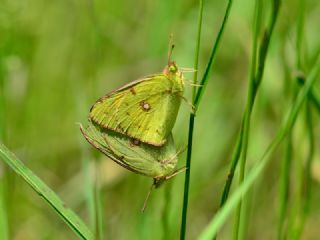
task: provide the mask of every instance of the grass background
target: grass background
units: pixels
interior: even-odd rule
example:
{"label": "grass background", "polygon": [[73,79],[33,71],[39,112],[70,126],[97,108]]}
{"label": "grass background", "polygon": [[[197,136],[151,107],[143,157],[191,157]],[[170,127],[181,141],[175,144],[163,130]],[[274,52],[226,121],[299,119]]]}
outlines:
{"label": "grass background", "polygon": [[[0,0],[0,57],[1,105],[0,126],[2,141],[8,146],[76,212],[80,215],[90,227],[99,229],[101,239],[157,239],[177,239],[179,235],[184,180],[183,173],[158,190],[153,192],[146,213],[139,213],[152,180],[124,170],[91,148],[80,134],[77,122],[85,122],[90,108],[96,99],[123,84],[151,73],[160,72],[166,63],[169,34],[173,33],[176,46],[173,57],[181,67],[193,67],[196,40],[198,3],[194,1],[127,1],[61,1],[47,2],[36,0],[22,1]],[[245,0],[234,2],[208,86],[197,114],[195,127],[187,228],[187,239],[195,239],[213,216],[218,207],[245,106],[250,66],[253,12],[254,5],[252,1]],[[302,1],[282,1],[279,18],[271,40],[263,81],[257,96],[252,117],[247,163],[248,168],[258,160],[277,131],[299,88],[294,78],[298,69],[308,74],[320,49],[318,30],[320,5],[316,0]],[[9,239],[78,239],[74,234],[41,199],[19,178],[1,164],[1,182],[4,186],[4,205],[0,213],[3,217],[7,212]],[[281,168],[287,145],[283,144],[272,157],[272,161],[251,190],[246,201],[249,211],[247,239],[276,239],[280,204],[279,195]],[[291,165],[286,167],[290,174],[288,209],[289,220],[284,223],[292,235],[299,224],[300,201],[305,195],[302,180],[310,144],[304,113],[298,117],[292,136]],[[315,239],[319,236],[320,208],[318,203],[320,199],[319,183],[320,179],[319,146],[319,117],[311,104],[315,145],[312,168],[310,213],[305,223],[301,239]],[[202,75],[227,4],[223,1],[205,1],[198,74]],[[188,106],[184,103],[173,131],[177,147],[186,147],[189,111]],[[233,220],[232,216],[219,234],[220,239],[231,239]],[[297,68],[297,42],[301,43],[301,65]],[[297,34],[297,27],[302,12],[305,29]],[[270,7],[266,3],[263,13],[268,20]],[[191,100],[191,88],[187,86],[186,96]],[[181,154],[180,165],[184,165],[185,154]],[[96,202],[99,207],[97,217],[95,213]],[[165,206],[171,210],[164,216]],[[185,77],[192,80],[192,73]],[[165,238],[163,232],[164,227],[167,231]],[[320,87],[317,82],[315,90]]]}

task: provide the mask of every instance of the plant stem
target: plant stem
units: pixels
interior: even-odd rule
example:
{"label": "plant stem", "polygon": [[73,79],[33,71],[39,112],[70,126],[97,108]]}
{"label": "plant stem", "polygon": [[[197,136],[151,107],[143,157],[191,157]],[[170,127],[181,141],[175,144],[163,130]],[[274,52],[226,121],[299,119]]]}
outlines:
{"label": "plant stem", "polygon": [[280,195],[279,202],[280,200],[279,208],[279,212],[278,233],[278,240],[283,239],[284,239],[284,229],[283,231],[285,219],[288,203],[289,179],[292,160],[292,134],[290,131],[286,139],[286,143],[285,156],[282,162],[281,171],[280,193]]}
{"label": "plant stem", "polygon": [[[189,119],[188,145],[186,164],[186,168],[184,188],[184,193],[182,214],[182,218],[180,232],[180,239],[183,240],[185,239],[186,231],[186,224],[188,204],[189,187],[190,177],[191,164],[192,146],[193,133],[195,118],[195,113],[191,113]],[[202,86],[197,92],[193,91],[193,104],[195,108],[196,113],[200,103],[209,79],[210,74],[218,48],[220,44],[221,40],[230,11],[232,4],[232,0],[229,0],[223,20],[215,42],[204,74],[201,81],[200,85]],[[197,40],[195,55],[195,69],[198,69],[198,62],[200,42],[202,22],[203,2],[202,0],[199,0],[199,12],[198,25]],[[197,82],[197,71],[194,74],[194,82]]]}
{"label": "plant stem", "polygon": [[[262,79],[266,57],[271,37],[277,17],[280,4],[280,1],[274,0],[273,5],[273,9],[271,21],[268,30],[266,30],[260,46],[257,70],[255,69],[256,59],[256,50],[258,35],[261,23],[260,15],[261,16],[262,9],[260,1],[258,1],[256,6],[255,23],[256,23],[254,31],[253,40],[253,54],[252,59],[251,72],[246,109],[243,118],[241,126],[240,133],[233,155],[227,181],[226,182],[221,199],[220,206],[221,207],[224,205],[228,197],[234,174],[238,162],[242,151],[246,152],[242,156],[242,169],[240,173],[240,182],[242,182],[244,178],[245,166],[246,153],[248,145],[248,141],[250,122],[250,118],[255,98]],[[237,239],[238,235],[239,221],[241,213],[241,205],[240,203],[238,210],[237,216],[235,224],[235,233],[234,238]]]}
{"label": "plant stem", "polygon": [[[0,239],[7,240],[9,239],[9,233],[8,212],[9,207],[8,204],[8,182],[8,178],[7,167],[0,163]],[[5,86],[4,71],[3,67],[2,58],[0,54],[0,142],[4,143],[6,138],[6,123],[5,121],[6,117],[5,105],[6,107]]]}
{"label": "plant stem", "polygon": [[308,153],[305,166],[301,162],[300,171],[301,179],[299,197],[300,201],[298,203],[300,204],[298,208],[297,225],[293,232],[292,239],[301,239],[301,235],[302,235],[306,220],[310,210],[311,192],[312,177],[311,176],[311,167],[314,156],[315,145],[314,140],[315,140],[314,135],[311,106],[309,99],[306,103],[305,112],[305,117],[309,146]]}
{"label": "plant stem", "polygon": [[312,116],[312,112],[311,105],[309,99],[308,100],[306,108],[306,116],[307,130],[309,142],[309,151],[306,164],[305,186],[306,187],[305,192],[304,215],[308,215],[310,210],[311,194],[312,193],[311,189],[312,179],[311,172],[312,162],[314,158],[315,148],[315,138],[313,125]]}
{"label": "plant stem", "polygon": [[[188,208],[189,186],[190,180],[191,164],[192,146],[193,140],[194,120],[195,116],[194,113],[191,113],[189,119],[188,143],[186,163],[186,167],[184,187],[184,195],[183,200],[182,217],[180,231],[180,239],[183,240],[185,239],[186,231],[187,212]],[[202,25],[203,5],[203,1],[199,0],[199,10],[198,25],[198,29],[196,39],[196,45],[195,54],[194,69],[195,69],[193,81],[195,83],[197,82],[198,70],[198,64],[200,45],[201,33]],[[192,100],[193,104],[195,104],[195,100],[196,88],[193,88],[192,95]]]}
{"label": "plant stem", "polygon": [[253,105],[255,94],[257,93],[253,92],[258,90],[258,86],[255,86],[254,81],[256,65],[257,46],[259,30],[260,30],[262,11],[262,5],[260,1],[257,0],[255,10],[255,24],[253,37],[252,58],[250,76],[250,81],[248,95],[247,105],[246,110],[242,119],[242,121],[239,136],[235,147],[233,153],[232,157],[231,164],[228,176],[223,192],[220,203],[220,208],[223,206],[227,199],[229,194],[234,175],[240,156],[243,143],[243,140],[245,124],[246,115],[251,113],[248,112]]}
{"label": "plant stem", "polygon": [[[312,102],[314,107],[315,107],[319,114],[320,114],[320,98],[319,94],[315,91],[314,86],[310,91],[308,97],[308,99]],[[299,85],[302,86],[306,83],[305,82],[304,80],[301,80],[301,78],[297,78]]]}
{"label": "plant stem", "polygon": [[[255,5],[254,23],[253,38],[253,42],[251,62],[250,76],[249,80],[247,102],[246,109],[244,114],[244,118],[243,125],[240,137],[241,139],[241,149],[239,154],[240,160],[240,167],[239,184],[243,183],[245,173],[245,169],[247,154],[250,130],[251,114],[253,108],[256,92],[258,88],[255,85],[255,81],[257,54],[258,37],[261,25],[262,7],[262,2],[258,0]],[[238,239],[240,228],[240,220],[242,204],[241,200],[237,209],[235,222],[234,225],[234,239]]]}
{"label": "plant stem", "polygon": [[171,239],[170,223],[171,203],[172,197],[171,199],[172,181],[169,181],[166,185],[164,191],[164,207],[162,213],[162,221],[163,233],[162,238],[163,240],[170,239]]}
{"label": "plant stem", "polygon": [[6,185],[4,179],[3,175],[0,179],[0,219],[0,238],[3,240],[8,240],[9,238],[8,220],[7,216],[6,197],[7,190],[5,186]]}
{"label": "plant stem", "polygon": [[[279,213],[278,232],[277,234],[278,240],[285,239],[286,235],[284,227],[288,208],[289,197],[288,196],[289,190],[290,172],[294,154],[293,153],[293,142],[292,135],[293,135],[292,131],[288,134],[287,141],[287,145],[285,151],[285,156],[283,160],[281,172],[281,179],[279,205]],[[302,46],[304,23],[304,1],[300,0],[299,5],[299,10],[300,8],[297,26],[296,45],[296,55],[297,53],[296,62],[296,67],[299,72],[301,70],[302,62]],[[298,75],[296,78],[299,83],[304,82],[305,80],[304,76]],[[312,90],[311,88],[308,94],[308,99]]]}
{"label": "plant stem", "polygon": [[216,39],[213,47],[211,53],[205,72],[200,83],[201,87],[197,92],[194,102],[194,104],[197,111],[198,108],[205,90],[207,85],[212,68],[216,55],[219,46],[224,32],[225,26],[227,22],[230,12],[232,6],[233,0],[228,0],[228,4],[225,13],[223,20]]}
{"label": "plant stem", "polygon": [[96,240],[101,240],[105,239],[104,234],[104,210],[102,202],[102,197],[100,178],[100,172],[97,164],[100,164],[97,162],[94,163],[95,173],[95,177],[93,189],[94,190],[95,214],[95,230]]}
{"label": "plant stem", "polygon": [[230,214],[240,201],[241,199],[247,192],[264,169],[269,161],[271,153],[274,151],[290,132],[296,120],[298,114],[304,102],[307,97],[310,90],[317,79],[320,71],[320,54],[319,54],[315,63],[312,70],[308,76],[306,84],[300,92],[294,103],[286,120],[274,139],[268,147],[260,159],[255,165],[252,169],[243,183],[239,187],[229,200],[219,211],[200,235],[198,240],[207,240],[212,239],[225,222]]}
{"label": "plant stem", "polygon": [[23,180],[33,188],[33,190],[41,196],[56,212],[69,226],[80,238],[87,240],[93,240],[94,238],[92,233],[88,227],[84,223],[72,210],[67,207],[55,193],[52,189],[51,189],[38,177],[29,169],[4,145],[0,142],[0,158],[18,175],[23,178]]}
{"label": "plant stem", "polygon": [[182,219],[180,231],[180,240],[184,240],[185,239],[186,231],[186,221],[187,217],[188,201],[189,190],[190,174],[191,161],[192,145],[193,136],[194,120],[194,116],[195,115],[191,114],[189,120],[189,125],[188,144],[187,154],[186,165],[186,169],[184,187],[183,209],[182,215]]}

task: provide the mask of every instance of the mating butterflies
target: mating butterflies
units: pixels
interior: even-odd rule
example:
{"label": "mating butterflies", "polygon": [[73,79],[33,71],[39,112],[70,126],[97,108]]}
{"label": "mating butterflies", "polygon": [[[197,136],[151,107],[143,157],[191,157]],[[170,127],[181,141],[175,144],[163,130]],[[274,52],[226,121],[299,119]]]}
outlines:
{"label": "mating butterflies", "polygon": [[143,143],[110,130],[99,127],[89,121],[89,125],[85,128],[81,126],[80,128],[82,133],[89,143],[117,163],[122,166],[136,173],[151,177],[154,179],[154,186],[157,187],[166,180],[177,174],[180,170],[175,170],[177,162],[177,152],[173,142],[172,134],[170,134],[165,144],[161,147],[157,147]]}
{"label": "mating butterflies", "polygon": [[109,129],[138,140],[142,142],[156,146],[160,146],[164,145],[171,132],[176,119],[184,89],[184,82],[182,74],[175,63],[169,61],[168,65],[164,69],[163,73],[149,76],[140,80],[134,81],[100,98],[91,108],[89,118],[103,129]]}

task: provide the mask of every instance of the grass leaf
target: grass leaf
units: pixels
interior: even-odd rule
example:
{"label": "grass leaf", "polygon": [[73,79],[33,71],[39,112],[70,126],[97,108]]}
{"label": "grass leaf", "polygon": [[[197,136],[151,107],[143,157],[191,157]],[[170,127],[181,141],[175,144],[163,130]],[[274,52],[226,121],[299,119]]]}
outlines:
{"label": "grass leaf", "polygon": [[29,169],[4,145],[0,142],[0,156],[3,161],[10,166],[10,168],[16,172],[19,175],[43,198],[78,235],[83,239],[89,240],[94,239],[92,233],[79,217],[70,209],[68,209],[59,197],[38,177]]}
{"label": "grass leaf", "polygon": [[205,229],[199,236],[198,240],[208,240],[213,238],[228,218],[231,213],[236,207],[239,203],[243,197],[253,185],[255,181],[261,174],[267,164],[270,160],[269,156],[270,157],[273,152],[284,139],[290,132],[294,124],[298,114],[314,83],[318,77],[320,70],[320,55],[318,55],[318,58],[307,80],[305,86],[301,90],[292,107],[289,115],[282,128],[278,132],[276,136],[267,149],[259,161],[255,165],[249,173],[247,177],[244,181],[230,198],[225,204],[218,212]]}

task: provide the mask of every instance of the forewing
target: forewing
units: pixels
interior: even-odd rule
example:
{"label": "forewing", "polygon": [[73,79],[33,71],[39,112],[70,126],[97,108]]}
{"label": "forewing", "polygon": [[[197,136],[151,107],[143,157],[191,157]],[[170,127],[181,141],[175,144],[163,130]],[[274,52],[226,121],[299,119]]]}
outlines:
{"label": "forewing", "polygon": [[178,93],[173,90],[171,81],[164,74],[158,74],[125,86],[98,100],[91,110],[90,115],[92,121],[104,128],[110,129],[137,139],[143,142],[158,146],[164,144],[174,124],[181,101]]}

